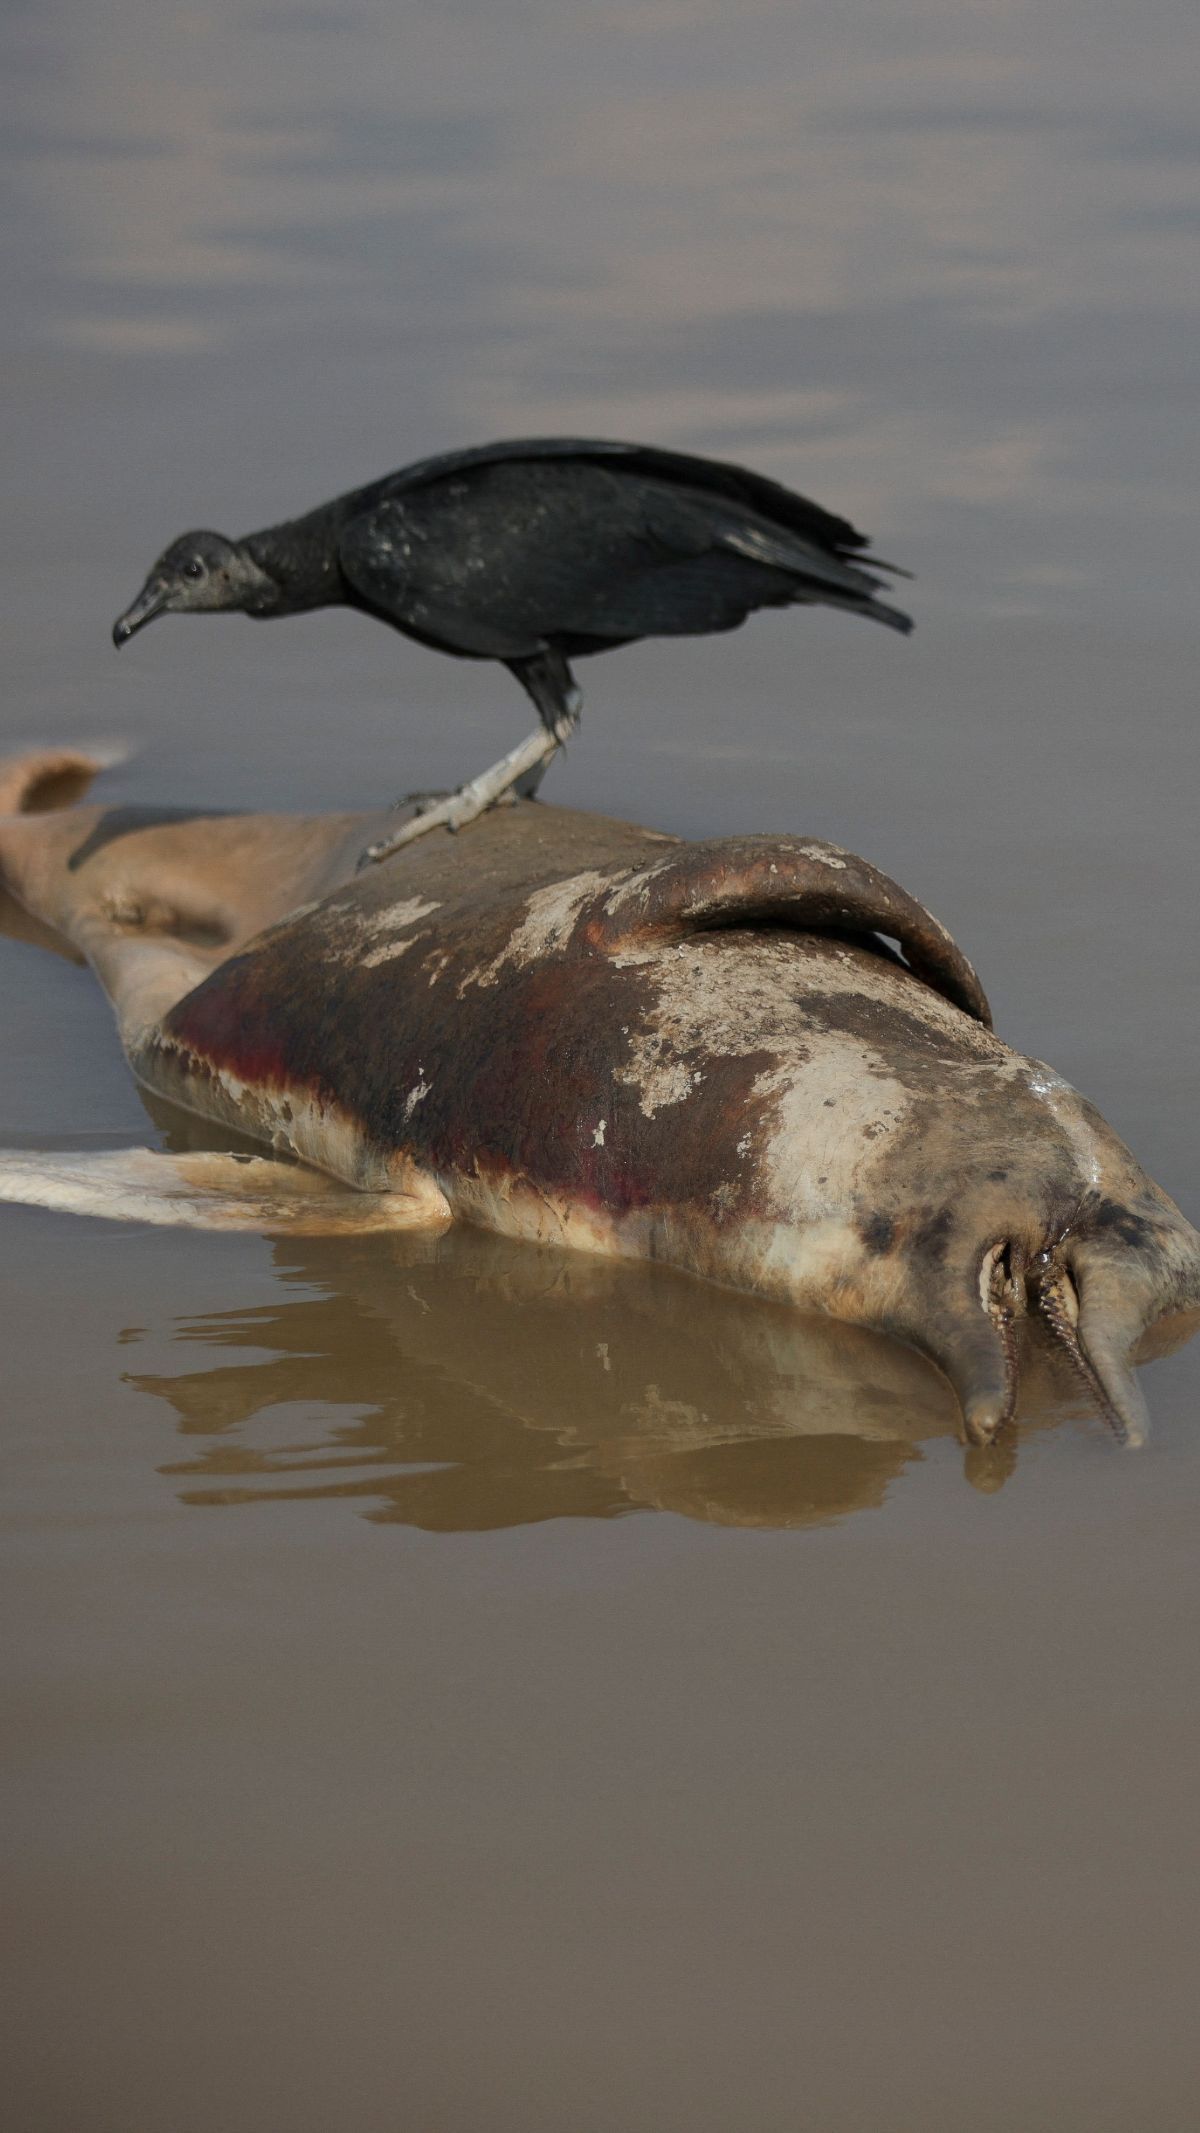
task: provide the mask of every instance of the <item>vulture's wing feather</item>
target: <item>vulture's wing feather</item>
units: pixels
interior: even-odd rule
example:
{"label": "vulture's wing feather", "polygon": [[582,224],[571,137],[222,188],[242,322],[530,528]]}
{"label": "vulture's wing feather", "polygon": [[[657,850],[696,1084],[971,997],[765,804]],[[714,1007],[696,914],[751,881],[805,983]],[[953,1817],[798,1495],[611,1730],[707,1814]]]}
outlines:
{"label": "vulture's wing feather", "polygon": [[734,628],[758,607],[803,602],[839,604],[906,628],[908,620],[875,600],[877,581],[853,561],[724,497],[642,474],[625,463],[605,465],[563,455],[539,460],[479,461],[390,494],[348,522],[340,535],[340,565],[359,595],[406,630],[462,653],[500,658],[526,657],[551,643],[567,646],[659,635],[700,634]]}
{"label": "vulture's wing feather", "polygon": [[377,486],[397,495],[486,467],[517,463],[572,463],[603,466],[633,476],[670,484],[728,499],[806,538],[833,549],[860,550],[870,543],[850,522],[766,476],[734,464],[652,446],[602,440],[553,438],[514,440],[443,454],[410,465]]}

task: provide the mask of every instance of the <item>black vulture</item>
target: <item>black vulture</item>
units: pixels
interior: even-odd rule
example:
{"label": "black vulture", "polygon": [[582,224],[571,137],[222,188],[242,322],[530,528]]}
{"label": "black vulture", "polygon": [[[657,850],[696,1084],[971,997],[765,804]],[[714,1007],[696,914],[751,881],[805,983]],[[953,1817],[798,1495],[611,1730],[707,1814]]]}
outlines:
{"label": "black vulture", "polygon": [[359,609],[438,651],[505,663],[537,706],[542,729],[496,765],[372,852],[375,857],[440,820],[456,828],[514,785],[528,793],[577,720],[581,700],[568,662],[648,636],[696,635],[732,630],[760,607],[817,604],[842,608],[907,633],[911,618],[876,597],[882,582],[872,571],[899,568],[864,556],[869,541],[847,521],[762,475],[728,463],[653,447],[570,438],[505,442],[430,458],[339,497],[305,515],[233,541],[207,530],[181,535],[158,559],[137,598],[112,627],[118,647],[158,614],[239,611],[263,620],[337,604]]}

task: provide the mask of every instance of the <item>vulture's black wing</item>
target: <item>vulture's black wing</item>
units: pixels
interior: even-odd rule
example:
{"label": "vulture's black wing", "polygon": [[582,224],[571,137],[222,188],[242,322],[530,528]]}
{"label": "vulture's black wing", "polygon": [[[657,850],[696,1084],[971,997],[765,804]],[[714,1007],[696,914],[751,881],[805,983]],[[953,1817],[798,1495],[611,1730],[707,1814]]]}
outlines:
{"label": "vulture's black wing", "polygon": [[[568,448],[524,458],[516,445],[506,453],[459,454],[400,478],[344,525],[339,536],[339,564],[358,596],[409,633],[471,657],[528,658],[552,644],[569,654],[649,635],[700,634],[734,629],[754,608],[800,602],[840,605],[906,630],[909,619],[874,598],[879,583],[856,559],[837,552],[822,539],[770,520],[735,497],[641,470],[646,456],[705,471],[711,463],[617,447],[603,460]],[[827,525],[845,525],[804,504]]]}
{"label": "vulture's black wing", "polygon": [[869,545],[869,537],[858,532],[851,523],[775,481],[735,464],[650,446],[602,440],[553,438],[514,440],[439,455],[416,463],[386,479],[388,493],[398,495],[478,468],[512,462],[574,461],[581,465],[594,464],[725,498],[831,551],[858,551]]}

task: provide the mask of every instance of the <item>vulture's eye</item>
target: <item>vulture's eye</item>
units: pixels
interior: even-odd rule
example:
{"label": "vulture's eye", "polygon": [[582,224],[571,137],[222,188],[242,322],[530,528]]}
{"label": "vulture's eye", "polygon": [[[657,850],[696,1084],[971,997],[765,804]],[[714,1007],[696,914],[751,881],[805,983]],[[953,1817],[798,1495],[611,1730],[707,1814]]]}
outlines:
{"label": "vulture's eye", "polygon": [[205,567],[199,559],[191,558],[183,565],[183,576],[193,580],[199,580],[205,573]]}

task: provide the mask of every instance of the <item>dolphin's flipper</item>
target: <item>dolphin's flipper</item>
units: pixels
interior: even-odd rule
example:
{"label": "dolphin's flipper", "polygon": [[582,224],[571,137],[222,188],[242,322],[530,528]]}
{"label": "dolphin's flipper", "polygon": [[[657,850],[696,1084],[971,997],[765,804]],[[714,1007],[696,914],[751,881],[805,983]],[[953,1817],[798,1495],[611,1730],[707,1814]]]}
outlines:
{"label": "dolphin's flipper", "polygon": [[435,1185],[420,1193],[357,1191],[312,1170],[272,1159],[220,1153],[171,1154],[140,1148],[118,1150],[44,1153],[0,1150],[0,1200],[129,1222],[212,1230],[244,1230],[305,1235],[442,1228],[450,1221],[448,1206]]}

